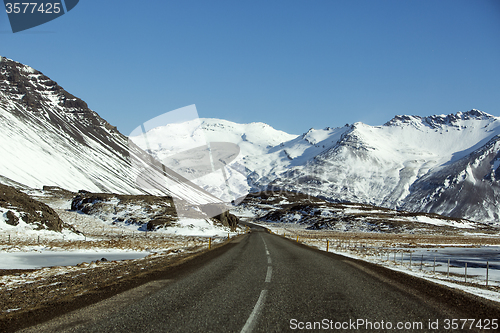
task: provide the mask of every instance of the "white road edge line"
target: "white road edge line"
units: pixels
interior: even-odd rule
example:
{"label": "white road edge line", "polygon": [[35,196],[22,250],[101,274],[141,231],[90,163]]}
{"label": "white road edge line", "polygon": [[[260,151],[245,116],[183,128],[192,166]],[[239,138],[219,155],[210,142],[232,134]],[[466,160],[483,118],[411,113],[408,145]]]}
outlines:
{"label": "white road edge line", "polygon": [[271,264],[272,262],[271,257],[268,257],[268,264]]}
{"label": "white road edge line", "polygon": [[268,266],[265,282],[271,282],[272,268],[272,266]]}
{"label": "white road edge line", "polygon": [[242,327],[241,333],[248,333],[252,332],[253,328],[255,327],[257,318],[260,313],[261,309],[264,304],[267,293],[267,290],[262,290],[255,306],[246,323],[243,328]]}

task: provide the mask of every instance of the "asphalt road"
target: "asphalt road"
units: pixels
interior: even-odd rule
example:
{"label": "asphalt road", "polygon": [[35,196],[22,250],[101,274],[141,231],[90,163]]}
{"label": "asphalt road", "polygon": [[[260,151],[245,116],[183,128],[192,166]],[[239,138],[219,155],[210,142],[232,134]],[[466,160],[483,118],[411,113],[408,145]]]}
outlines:
{"label": "asphalt road", "polygon": [[340,256],[315,250],[278,236],[270,234],[260,227],[253,226],[249,234],[237,239],[231,248],[186,274],[177,278],[155,281],[91,306],[78,310],[24,331],[29,332],[257,332],[307,331],[402,332],[442,332],[449,331],[457,332],[462,330],[447,330],[446,325],[453,329],[451,319],[500,317],[499,308],[492,302],[488,302],[402,274]]}

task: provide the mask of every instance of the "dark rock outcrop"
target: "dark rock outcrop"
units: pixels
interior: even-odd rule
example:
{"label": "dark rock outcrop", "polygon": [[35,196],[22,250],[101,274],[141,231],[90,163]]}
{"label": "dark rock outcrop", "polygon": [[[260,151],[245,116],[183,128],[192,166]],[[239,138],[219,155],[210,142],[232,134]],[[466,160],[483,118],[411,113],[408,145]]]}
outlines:
{"label": "dark rock outcrop", "polygon": [[[55,211],[45,204],[31,198],[27,195],[10,186],[0,184],[0,207],[8,209],[5,215],[7,223],[14,226],[18,226],[20,218],[26,223],[36,225],[38,230],[45,229],[61,232],[64,224]],[[13,212],[16,212],[20,215],[18,216]]]}
{"label": "dark rock outcrop", "polygon": [[236,216],[232,214],[227,211],[224,212],[216,216],[213,217],[218,220],[225,226],[226,226],[230,227],[232,231],[236,230],[236,228],[239,222],[239,218]]}

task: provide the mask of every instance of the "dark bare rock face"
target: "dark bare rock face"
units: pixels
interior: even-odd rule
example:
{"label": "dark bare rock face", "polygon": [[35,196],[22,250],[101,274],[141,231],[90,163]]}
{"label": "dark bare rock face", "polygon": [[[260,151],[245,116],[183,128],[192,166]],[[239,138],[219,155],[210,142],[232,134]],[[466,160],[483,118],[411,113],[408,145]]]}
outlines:
{"label": "dark bare rock face", "polygon": [[64,224],[57,214],[53,209],[46,205],[29,197],[27,194],[21,192],[10,186],[0,184],[0,207],[8,210],[4,214],[6,222],[7,223],[13,226],[17,226],[22,218],[25,223],[36,225],[38,230],[45,229],[60,232],[62,231]]}
{"label": "dark bare rock face", "polygon": [[[81,144],[87,145],[81,133],[86,133],[92,130],[93,135],[106,142],[108,146],[124,154],[123,146],[118,145],[110,134],[115,135],[122,136],[115,127],[110,125],[95,112],[89,109],[87,104],[82,100],[63,89],[61,86],[42,73],[34,69],[27,75],[25,65],[5,58],[3,58],[0,64],[0,90],[10,95],[13,99],[17,99],[31,114],[24,113],[20,110],[16,110],[19,117],[33,117],[40,121],[43,118],[47,118],[64,133],[72,137]],[[66,116],[57,111],[47,107],[49,102],[47,96],[54,96],[58,101],[58,105]],[[72,126],[67,126],[69,122]],[[27,119],[29,122],[33,119]]]}
{"label": "dark bare rock face", "polygon": [[225,226],[226,226],[230,227],[232,231],[236,230],[236,228],[239,222],[239,218],[232,214],[227,211],[224,212],[216,216],[213,217],[218,220]]}
{"label": "dark bare rock face", "polygon": [[239,218],[229,212],[230,207],[226,205],[222,204],[208,204],[206,205],[202,205],[199,207],[204,213],[213,218],[217,220],[225,226],[230,227],[233,232],[236,228],[239,222]]}

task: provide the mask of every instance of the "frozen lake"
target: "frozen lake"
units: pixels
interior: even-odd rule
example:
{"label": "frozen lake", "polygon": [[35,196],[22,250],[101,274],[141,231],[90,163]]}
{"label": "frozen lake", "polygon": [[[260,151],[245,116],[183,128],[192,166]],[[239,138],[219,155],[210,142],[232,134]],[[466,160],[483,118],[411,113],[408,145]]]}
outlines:
{"label": "frozen lake", "polygon": [[59,266],[70,266],[79,264],[86,261],[88,263],[105,258],[109,261],[114,261],[136,259],[142,258],[150,254],[150,252],[127,252],[123,251],[107,252],[66,252],[47,251],[43,252],[6,252],[0,253],[0,269],[36,269],[44,267]]}
{"label": "frozen lake", "polygon": [[[479,280],[485,280],[487,263],[489,264],[488,280],[496,285],[500,284],[500,246],[483,246],[476,248],[453,247],[435,248],[419,248],[411,249],[411,265],[414,270],[421,270],[431,272],[437,272],[443,274],[448,274],[448,268],[450,275],[460,276],[465,275],[465,266],[467,263],[467,275],[471,278],[475,278]],[[387,249],[387,252],[381,257],[385,260],[399,264],[403,263],[407,268],[410,264],[410,254],[407,249]]]}
{"label": "frozen lake", "polygon": [[500,248],[497,246],[488,246],[490,247],[470,248],[454,248],[452,247],[436,249],[418,249],[413,253],[414,257],[417,261],[423,257],[425,261],[433,261],[436,257],[436,263],[447,264],[449,258],[450,260],[450,265],[457,267],[465,267],[465,262],[472,268],[486,267],[486,263],[488,260],[490,269],[500,269]]}

